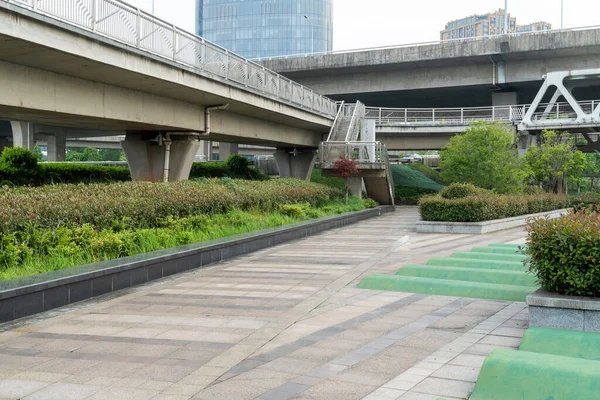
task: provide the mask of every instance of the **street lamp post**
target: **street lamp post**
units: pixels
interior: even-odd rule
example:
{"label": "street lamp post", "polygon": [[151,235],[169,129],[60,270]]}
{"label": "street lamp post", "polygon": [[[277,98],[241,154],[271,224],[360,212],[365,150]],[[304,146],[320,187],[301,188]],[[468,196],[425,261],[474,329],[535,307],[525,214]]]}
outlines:
{"label": "street lamp post", "polygon": [[561,0],[561,29],[564,29],[564,0]]}
{"label": "street lamp post", "polygon": [[[310,25],[311,29],[311,54],[315,53],[314,52],[314,27],[311,25]],[[308,22],[309,20],[309,19],[307,15],[304,15],[304,17]],[[310,22],[308,23],[310,24]]]}

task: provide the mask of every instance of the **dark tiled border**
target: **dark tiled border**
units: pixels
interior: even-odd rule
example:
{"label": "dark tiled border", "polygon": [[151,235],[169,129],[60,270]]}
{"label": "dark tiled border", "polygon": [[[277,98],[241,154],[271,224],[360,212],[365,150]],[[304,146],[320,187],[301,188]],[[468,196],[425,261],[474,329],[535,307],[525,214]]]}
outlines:
{"label": "dark tiled border", "polygon": [[8,281],[0,282],[0,323],[6,322],[130,287],[178,273],[201,267],[290,241],[307,237],[327,230],[345,226],[395,210],[390,205],[377,208],[323,218],[202,243],[149,253],[141,255],[63,270],[37,276]]}

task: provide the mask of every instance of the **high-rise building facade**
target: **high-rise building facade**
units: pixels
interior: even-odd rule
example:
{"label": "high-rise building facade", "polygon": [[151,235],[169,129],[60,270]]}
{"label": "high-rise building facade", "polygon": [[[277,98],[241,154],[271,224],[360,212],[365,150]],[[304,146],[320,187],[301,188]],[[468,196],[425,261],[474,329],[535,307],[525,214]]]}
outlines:
{"label": "high-rise building facade", "polygon": [[198,35],[240,55],[249,58],[255,58],[331,51],[333,46],[333,0],[196,0],[197,8],[196,30]]}
{"label": "high-rise building facade", "polygon": [[[483,15],[474,15],[460,19],[451,21],[447,23],[444,30],[440,32],[440,40],[457,40],[475,37],[483,37],[505,33],[505,10],[499,9],[497,11]],[[551,24],[544,22],[539,22],[527,25],[517,25],[516,17],[511,17],[510,13],[508,13],[509,20],[508,33],[526,32],[551,29]]]}

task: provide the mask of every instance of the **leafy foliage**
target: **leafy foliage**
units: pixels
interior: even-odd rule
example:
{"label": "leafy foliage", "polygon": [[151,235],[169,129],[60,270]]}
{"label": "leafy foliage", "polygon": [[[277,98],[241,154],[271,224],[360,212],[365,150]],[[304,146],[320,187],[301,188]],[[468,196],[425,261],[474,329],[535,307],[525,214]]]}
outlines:
{"label": "leafy foliage", "polygon": [[582,152],[576,150],[574,142],[567,134],[561,135],[554,131],[544,131],[541,138],[542,143],[536,146],[530,146],[523,160],[528,175],[531,181],[535,184],[541,185],[549,192],[562,193],[563,189],[563,183],[565,179],[579,179],[583,172],[587,162],[585,157]]}
{"label": "leafy foliage", "polygon": [[436,194],[438,192],[435,190],[426,188],[412,187],[396,185],[395,188],[395,199],[397,204],[408,205],[416,205],[421,198],[428,195]]}
{"label": "leafy foliage", "polygon": [[443,179],[450,183],[471,183],[482,188],[496,191],[500,193],[515,193],[520,192],[522,188],[523,174],[520,167],[517,151],[515,135],[507,125],[478,122],[471,125],[464,133],[454,136],[451,140],[449,145],[443,149],[440,155],[440,166]]}
{"label": "leafy foliage", "polygon": [[275,209],[279,204],[308,203],[314,206],[318,206],[339,197],[341,193],[335,189],[312,183],[293,179],[281,179],[262,182],[235,180],[233,186],[219,180],[206,180],[202,182],[177,182],[166,184],[154,184],[134,182],[82,185],[56,185],[37,187],[4,188],[0,193],[0,233],[9,233],[23,230],[29,225],[35,225],[51,228],[58,228],[62,226],[80,226],[88,224],[97,229],[110,229],[116,221],[122,221],[131,228],[147,228],[156,227],[160,219],[169,216],[180,218],[198,214],[210,214],[225,213],[234,209],[269,211]]}
{"label": "leafy foliage", "polygon": [[600,296],[600,214],[596,212],[580,211],[554,220],[544,219],[535,219],[528,224],[527,229],[529,235],[525,252],[529,257],[530,269],[538,278],[543,288],[549,291],[565,295],[582,296]]}
{"label": "leafy foliage", "polygon": [[23,185],[30,184],[37,181],[40,175],[40,169],[37,163],[37,157],[29,150],[23,148],[16,147],[12,148],[5,148],[0,158],[0,181],[6,181],[11,182],[17,185]]}
{"label": "leafy foliage", "polygon": [[420,172],[432,180],[442,185],[446,185],[448,184],[442,176],[440,172],[426,165],[417,163],[415,164],[408,164],[409,167],[416,170]]}
{"label": "leafy foliage", "polygon": [[156,227],[133,228],[128,220],[114,221],[110,228],[101,228],[88,224],[52,228],[35,225],[26,225],[22,231],[0,235],[0,280],[41,273],[111,259],[204,241],[329,215],[361,210],[373,203],[353,198],[348,206],[336,199],[318,207],[306,202],[282,205],[268,212],[256,210],[245,210],[235,209],[222,214],[197,214],[179,218],[172,216],[164,216],[157,219]]}
{"label": "leafy foliage", "polygon": [[70,183],[74,184],[81,183],[98,183],[121,182],[130,181],[131,179],[129,168],[124,166],[109,166],[61,163],[53,163],[49,164],[40,164],[41,174],[39,183],[47,184],[56,183]]}
{"label": "leafy foliage", "polygon": [[521,195],[501,195],[485,194],[453,199],[446,199],[440,196],[431,196],[422,198],[419,202],[420,213],[424,221],[464,222],[478,222],[513,217],[566,208],[569,203],[567,197],[563,196],[546,194],[525,196]]}
{"label": "leafy foliage", "polygon": [[441,198],[450,199],[458,199],[467,197],[481,195],[486,194],[486,191],[471,184],[467,184],[455,183],[444,189],[440,191]]}
{"label": "leafy foliage", "polygon": [[98,149],[90,147],[83,149],[68,149],[66,155],[66,161],[71,162],[75,162],[80,161],[78,162],[90,161],[88,162],[94,161],[98,162],[103,160]]}
{"label": "leafy foliage", "polygon": [[322,184],[328,186],[339,189],[341,191],[345,191],[346,189],[343,179],[337,177],[333,177],[323,176],[321,169],[314,168],[312,174],[311,178],[311,182]]}
{"label": "leafy foliage", "polygon": [[334,170],[338,173],[340,177],[345,178],[355,177],[359,175],[359,171],[356,163],[354,160],[345,158],[346,157],[342,156],[334,163]]}

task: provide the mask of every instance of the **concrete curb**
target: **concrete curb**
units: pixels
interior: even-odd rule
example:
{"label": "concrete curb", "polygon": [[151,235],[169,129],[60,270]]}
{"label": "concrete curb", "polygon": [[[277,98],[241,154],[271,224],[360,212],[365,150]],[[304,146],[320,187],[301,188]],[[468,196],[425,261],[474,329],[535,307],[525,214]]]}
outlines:
{"label": "concrete curb", "polygon": [[527,296],[527,303],[529,308],[530,320],[530,326],[535,327],[570,330],[589,332],[600,332],[600,299],[587,297],[564,296],[541,289]]}
{"label": "concrete curb", "polygon": [[52,272],[35,276],[0,282],[0,323],[6,322],[21,318],[155,280],[181,272],[192,270],[259,250],[303,238],[328,230],[342,227],[394,211],[393,206],[382,206],[376,208],[333,216],[211,241],[169,249]]}
{"label": "concrete curb", "polygon": [[418,221],[416,227],[418,233],[438,233],[461,234],[483,234],[525,226],[529,218],[547,217],[551,219],[557,218],[568,213],[570,209],[564,209],[546,212],[496,220],[477,222],[447,222],[425,221]]}

